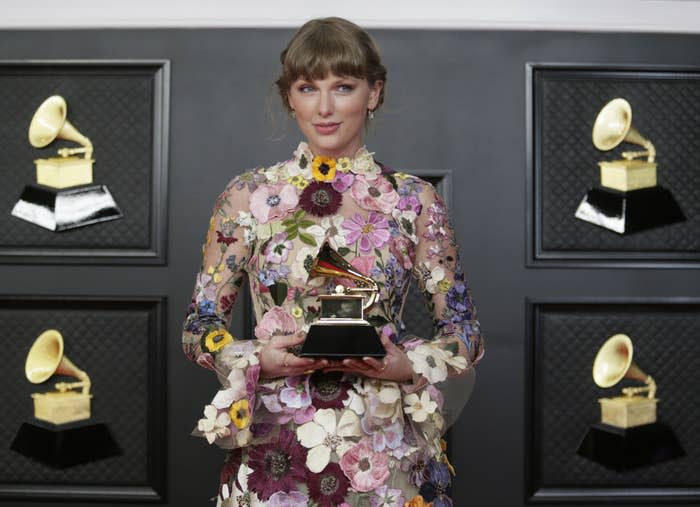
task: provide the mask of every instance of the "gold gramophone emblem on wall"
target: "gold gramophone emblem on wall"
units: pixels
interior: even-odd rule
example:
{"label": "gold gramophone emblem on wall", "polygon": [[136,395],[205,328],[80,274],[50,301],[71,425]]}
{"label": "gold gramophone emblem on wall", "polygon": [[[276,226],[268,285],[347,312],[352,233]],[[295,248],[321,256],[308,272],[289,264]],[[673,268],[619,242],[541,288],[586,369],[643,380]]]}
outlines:
{"label": "gold gramophone emblem on wall", "polygon": [[30,144],[37,148],[45,148],[55,140],[61,139],[78,143],[81,147],[69,148],[61,148],[57,151],[59,156],[34,160],[36,168],[36,184],[26,186],[12,211],[12,215],[53,231],[60,231],[123,217],[122,213],[105,185],[93,184],[93,146],[91,141],[77,130],[67,118],[67,104],[63,97],[55,95],[48,98],[38,107],[30,123],[28,135]]}
{"label": "gold gramophone emblem on wall", "polygon": [[580,455],[618,472],[654,464],[679,457],[685,454],[671,427],[657,420],[657,386],[655,380],[641,369],[633,360],[633,347],[631,338],[625,334],[615,334],[607,339],[596,354],[592,369],[594,383],[601,388],[613,387],[624,379],[638,382],[644,385],[624,387],[621,396],[605,397],[598,400],[600,407],[600,422],[590,426],[577,451]]}
{"label": "gold gramophone emblem on wall", "polygon": [[[626,387],[622,389],[623,396],[599,399],[601,411],[601,422],[621,428],[627,428],[655,422],[657,417],[656,383],[652,377],[643,372],[639,366],[633,362],[633,347],[630,337],[624,334],[616,334],[608,339],[600,349],[594,361],[592,372],[594,381],[600,388],[608,388],[618,384],[621,380],[626,379],[642,382],[645,386],[631,387]],[[646,392],[646,396],[639,395]]]}
{"label": "gold gramophone emblem on wall", "polygon": [[657,173],[656,150],[652,142],[641,134],[632,124],[632,108],[628,101],[622,98],[615,98],[606,104],[597,115],[592,131],[592,141],[595,147],[602,151],[612,150],[624,142],[639,145],[643,150],[621,152],[622,159],[599,162],[600,172],[600,186],[590,189],[577,208],[575,216],[580,219],[622,234],[653,228],[685,220],[685,216],[670,192],[657,184]]}
{"label": "gold gramophone emblem on wall", "polygon": [[313,263],[309,278],[321,276],[350,280],[356,283],[355,288],[337,284],[334,293],[319,296],[321,307],[321,317],[311,325],[300,353],[302,357],[342,358],[347,357],[383,357],[386,352],[374,327],[364,318],[365,312],[371,308],[378,298],[379,290],[375,281],[359,272],[325,241]]}
{"label": "gold gramophone emblem on wall", "polygon": [[43,393],[36,393],[32,394],[35,418],[57,424],[62,424],[91,418],[90,401],[92,397],[90,393],[91,382],[89,377],[85,371],[79,369],[64,353],[64,342],[61,333],[53,328],[42,333],[35,341],[28,354],[25,365],[25,373],[28,380],[35,384],[43,383],[56,374],[77,378],[78,382],[59,382],[55,384],[55,390]]}
{"label": "gold gramophone emblem on wall", "polygon": [[106,424],[91,421],[91,381],[87,373],[76,366],[64,353],[64,338],[58,330],[50,329],[40,334],[33,343],[27,355],[24,374],[31,383],[38,384],[45,382],[57,375],[72,377],[78,380],[73,382],[59,381],[54,386],[54,390],[32,393],[35,420],[23,422],[11,445],[11,449],[54,468],[64,468],[121,454],[120,449]]}

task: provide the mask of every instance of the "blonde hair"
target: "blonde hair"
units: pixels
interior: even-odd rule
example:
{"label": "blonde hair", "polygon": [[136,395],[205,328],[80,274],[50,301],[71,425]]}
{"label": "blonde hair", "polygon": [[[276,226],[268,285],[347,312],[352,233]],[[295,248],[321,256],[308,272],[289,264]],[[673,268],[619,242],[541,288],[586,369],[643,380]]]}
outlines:
{"label": "blonde hair", "polygon": [[[340,76],[349,76],[366,79],[370,86],[379,81],[386,83],[386,68],[382,65],[377,45],[370,35],[357,25],[343,18],[331,17],[310,20],[298,30],[280,56],[282,72],[276,83],[284,108],[289,112],[288,94],[292,84],[298,79],[323,79],[330,73]],[[384,100],[384,87],[382,87],[376,109],[380,107]]]}

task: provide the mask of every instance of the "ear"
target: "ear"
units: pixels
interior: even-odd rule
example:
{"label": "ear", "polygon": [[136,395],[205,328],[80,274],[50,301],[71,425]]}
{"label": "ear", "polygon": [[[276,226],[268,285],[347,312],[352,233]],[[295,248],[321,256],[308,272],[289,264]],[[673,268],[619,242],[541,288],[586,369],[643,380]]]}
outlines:
{"label": "ear", "polygon": [[377,107],[379,100],[380,95],[384,85],[384,81],[378,80],[370,85],[370,92],[368,104],[368,109],[373,110]]}

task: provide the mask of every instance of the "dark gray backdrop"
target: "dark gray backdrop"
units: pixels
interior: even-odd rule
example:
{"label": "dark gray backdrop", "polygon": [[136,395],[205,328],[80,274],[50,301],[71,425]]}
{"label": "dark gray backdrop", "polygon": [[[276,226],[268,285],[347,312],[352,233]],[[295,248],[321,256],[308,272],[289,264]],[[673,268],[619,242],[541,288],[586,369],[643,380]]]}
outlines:
{"label": "dark gray backdrop", "polygon": [[[452,460],[458,472],[455,495],[457,506],[523,506],[528,449],[525,426],[530,417],[525,401],[528,376],[526,298],[568,301],[578,298],[699,296],[697,271],[685,269],[568,269],[526,268],[526,62],[700,65],[700,36],[527,32],[374,30],[389,71],[386,105],[378,114],[367,144],[385,164],[402,169],[453,169],[452,212],[468,277],[478,306],[488,349],[478,372],[476,389],[452,436]],[[187,362],[180,352],[179,330],[190,295],[213,200],[228,180],[243,169],[287,158],[299,139],[293,124],[280,117],[271,122],[269,111],[279,111],[271,85],[277,73],[279,53],[290,36],[291,30],[174,30],[0,31],[0,59],[171,59],[168,263],[164,266],[0,266],[1,292],[13,295],[55,295],[166,296],[168,300],[167,353],[167,417],[167,504],[182,507],[204,506],[216,490],[222,451],[188,435],[217,386],[212,374]],[[234,332],[241,332],[241,304],[234,315]],[[26,506],[50,504],[27,501]]]}

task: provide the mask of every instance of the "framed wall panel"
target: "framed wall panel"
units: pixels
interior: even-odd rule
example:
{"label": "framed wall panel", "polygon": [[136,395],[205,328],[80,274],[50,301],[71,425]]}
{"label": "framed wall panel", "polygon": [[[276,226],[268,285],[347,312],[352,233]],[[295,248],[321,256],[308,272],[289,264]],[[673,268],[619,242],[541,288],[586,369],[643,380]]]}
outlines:
{"label": "framed wall panel", "polygon": [[[696,430],[700,409],[697,394],[700,377],[697,360],[700,355],[700,299],[616,299],[610,300],[528,301],[526,311],[529,319],[526,364],[526,416],[527,426],[525,438],[526,501],[534,503],[600,502],[667,503],[700,501],[700,437]],[[634,345],[634,361],[658,382],[658,419],[672,428],[686,455],[652,465],[619,472],[577,454],[577,450],[590,425],[600,422],[599,398],[617,396],[623,386],[640,384],[625,380],[616,386],[605,389],[599,388],[592,379],[592,363],[599,349],[607,338],[618,333],[628,334]]]}
{"label": "framed wall panel", "polygon": [[[535,267],[698,267],[700,263],[700,102],[700,69],[694,68],[527,64],[527,184],[528,224],[527,265]],[[599,161],[620,159],[623,151],[642,149],[637,145],[624,143],[609,151],[600,151],[593,145],[591,133],[596,116],[605,104],[617,97],[625,98],[632,106],[632,124],[656,146],[657,186],[667,189],[676,201],[686,220],[625,234],[621,234],[575,217],[578,206],[589,190],[600,185]]]}
{"label": "framed wall panel", "polygon": [[[38,296],[34,297],[0,296],[0,327],[7,338],[2,348],[3,380],[3,416],[0,421],[0,500],[95,500],[119,502],[157,502],[164,501],[166,460],[165,390],[166,382],[165,351],[165,299],[144,297],[120,298]],[[33,420],[32,393],[51,391],[57,380],[75,380],[69,377],[54,377],[39,385],[32,384],[25,378],[24,367],[28,351],[37,336],[49,328],[56,329],[63,335],[65,346],[64,353],[79,368],[87,372],[92,382],[91,417],[88,422],[106,424],[122,454],[58,469],[9,448],[22,424]]]}
{"label": "framed wall panel", "polygon": [[[42,61],[0,61],[1,112],[0,135],[4,147],[0,156],[0,167],[3,183],[0,187],[0,263],[164,264],[166,260],[168,135],[169,115],[169,60],[46,60]],[[30,121],[40,104],[51,95],[60,95],[67,101],[67,120],[94,145],[93,183],[106,186],[122,213],[122,218],[54,232],[11,214],[27,185],[36,183],[35,159],[55,157],[57,149],[79,147],[78,143],[59,139],[42,149],[33,147],[27,138]]]}

